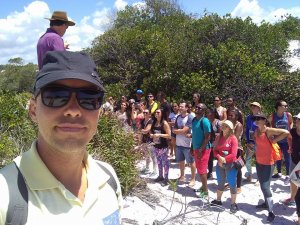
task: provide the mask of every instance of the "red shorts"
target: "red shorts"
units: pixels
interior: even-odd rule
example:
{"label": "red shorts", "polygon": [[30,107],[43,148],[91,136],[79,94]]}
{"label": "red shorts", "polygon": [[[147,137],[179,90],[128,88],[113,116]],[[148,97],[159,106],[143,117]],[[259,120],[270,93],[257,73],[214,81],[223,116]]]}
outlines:
{"label": "red shorts", "polygon": [[202,175],[203,174],[207,174],[208,163],[210,156],[211,149],[207,149],[203,151],[201,156],[199,160],[197,156],[198,155],[197,150],[198,150],[197,148],[194,152],[194,157],[197,170],[198,174]]}

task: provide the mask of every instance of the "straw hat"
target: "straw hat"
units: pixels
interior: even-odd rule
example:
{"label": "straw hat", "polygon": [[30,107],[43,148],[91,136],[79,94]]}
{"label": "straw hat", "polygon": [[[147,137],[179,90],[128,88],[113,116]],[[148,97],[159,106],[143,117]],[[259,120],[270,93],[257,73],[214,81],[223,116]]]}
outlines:
{"label": "straw hat", "polygon": [[226,120],[222,122],[221,125],[226,124],[232,131],[234,128],[234,127],[233,123],[229,120]]}
{"label": "straw hat", "polygon": [[260,108],[261,109],[262,108],[260,104],[260,103],[257,102],[253,102],[248,105],[250,106],[256,106]]}
{"label": "straw hat", "polygon": [[67,13],[63,11],[54,11],[51,17],[52,18],[44,18],[49,20],[51,21],[55,20],[64,21],[66,22],[68,26],[74,26],[75,24],[75,22],[68,20]]}

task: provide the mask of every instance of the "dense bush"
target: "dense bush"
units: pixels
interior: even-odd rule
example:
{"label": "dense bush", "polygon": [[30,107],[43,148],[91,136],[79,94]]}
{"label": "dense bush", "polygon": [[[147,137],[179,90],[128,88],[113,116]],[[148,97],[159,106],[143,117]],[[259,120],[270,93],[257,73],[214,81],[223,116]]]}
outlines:
{"label": "dense bush", "polygon": [[127,195],[132,188],[136,185],[137,181],[137,170],[135,166],[137,161],[140,154],[134,151],[134,138],[132,133],[126,133],[121,127],[117,120],[114,116],[106,115],[102,115],[100,119],[98,126],[98,132],[94,137],[91,144],[90,148],[90,152],[94,158],[102,160],[107,162],[111,164],[115,169],[117,173],[121,183],[123,194]]}
{"label": "dense bush", "polygon": [[12,161],[12,159],[30,147],[32,141],[36,136],[36,129],[33,123],[29,120],[27,109],[26,110],[27,103],[31,95],[27,93],[19,94],[15,94],[10,92],[0,94],[0,118],[1,122],[0,141],[0,167]]}

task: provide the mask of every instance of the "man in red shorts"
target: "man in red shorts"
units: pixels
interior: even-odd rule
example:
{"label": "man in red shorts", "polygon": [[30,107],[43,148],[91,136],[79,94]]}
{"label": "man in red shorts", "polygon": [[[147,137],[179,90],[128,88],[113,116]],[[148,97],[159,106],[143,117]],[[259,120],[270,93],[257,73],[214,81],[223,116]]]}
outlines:
{"label": "man in red shorts", "polygon": [[196,116],[192,122],[192,144],[194,151],[194,155],[197,171],[200,177],[201,182],[203,186],[198,190],[196,190],[196,196],[203,198],[208,196],[207,177],[207,171],[209,158],[211,150],[210,136],[211,132],[211,125],[209,121],[205,116],[205,112],[207,108],[205,104],[199,103],[195,108],[195,112]]}

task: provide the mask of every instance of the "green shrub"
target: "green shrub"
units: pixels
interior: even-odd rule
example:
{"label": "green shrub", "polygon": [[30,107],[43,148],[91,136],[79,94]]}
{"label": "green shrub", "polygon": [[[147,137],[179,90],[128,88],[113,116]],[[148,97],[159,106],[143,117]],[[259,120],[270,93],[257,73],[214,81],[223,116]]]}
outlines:
{"label": "green shrub", "polygon": [[1,167],[12,161],[18,155],[29,148],[32,142],[36,136],[36,127],[31,121],[28,116],[28,112],[26,108],[30,95],[29,93],[16,94],[12,92],[9,92],[0,94],[0,118],[1,122],[0,139],[0,167]]}
{"label": "green shrub", "polygon": [[109,163],[113,166],[116,171],[120,180],[121,185],[124,195],[127,195],[131,189],[135,186],[137,182],[138,174],[137,170],[135,166],[138,159],[140,155],[134,149],[134,138],[132,133],[126,133],[121,127],[118,121],[114,116],[108,115],[104,115],[100,117],[98,128],[98,132],[94,137],[89,148],[89,152],[93,155],[94,158],[99,159],[105,161]]}

